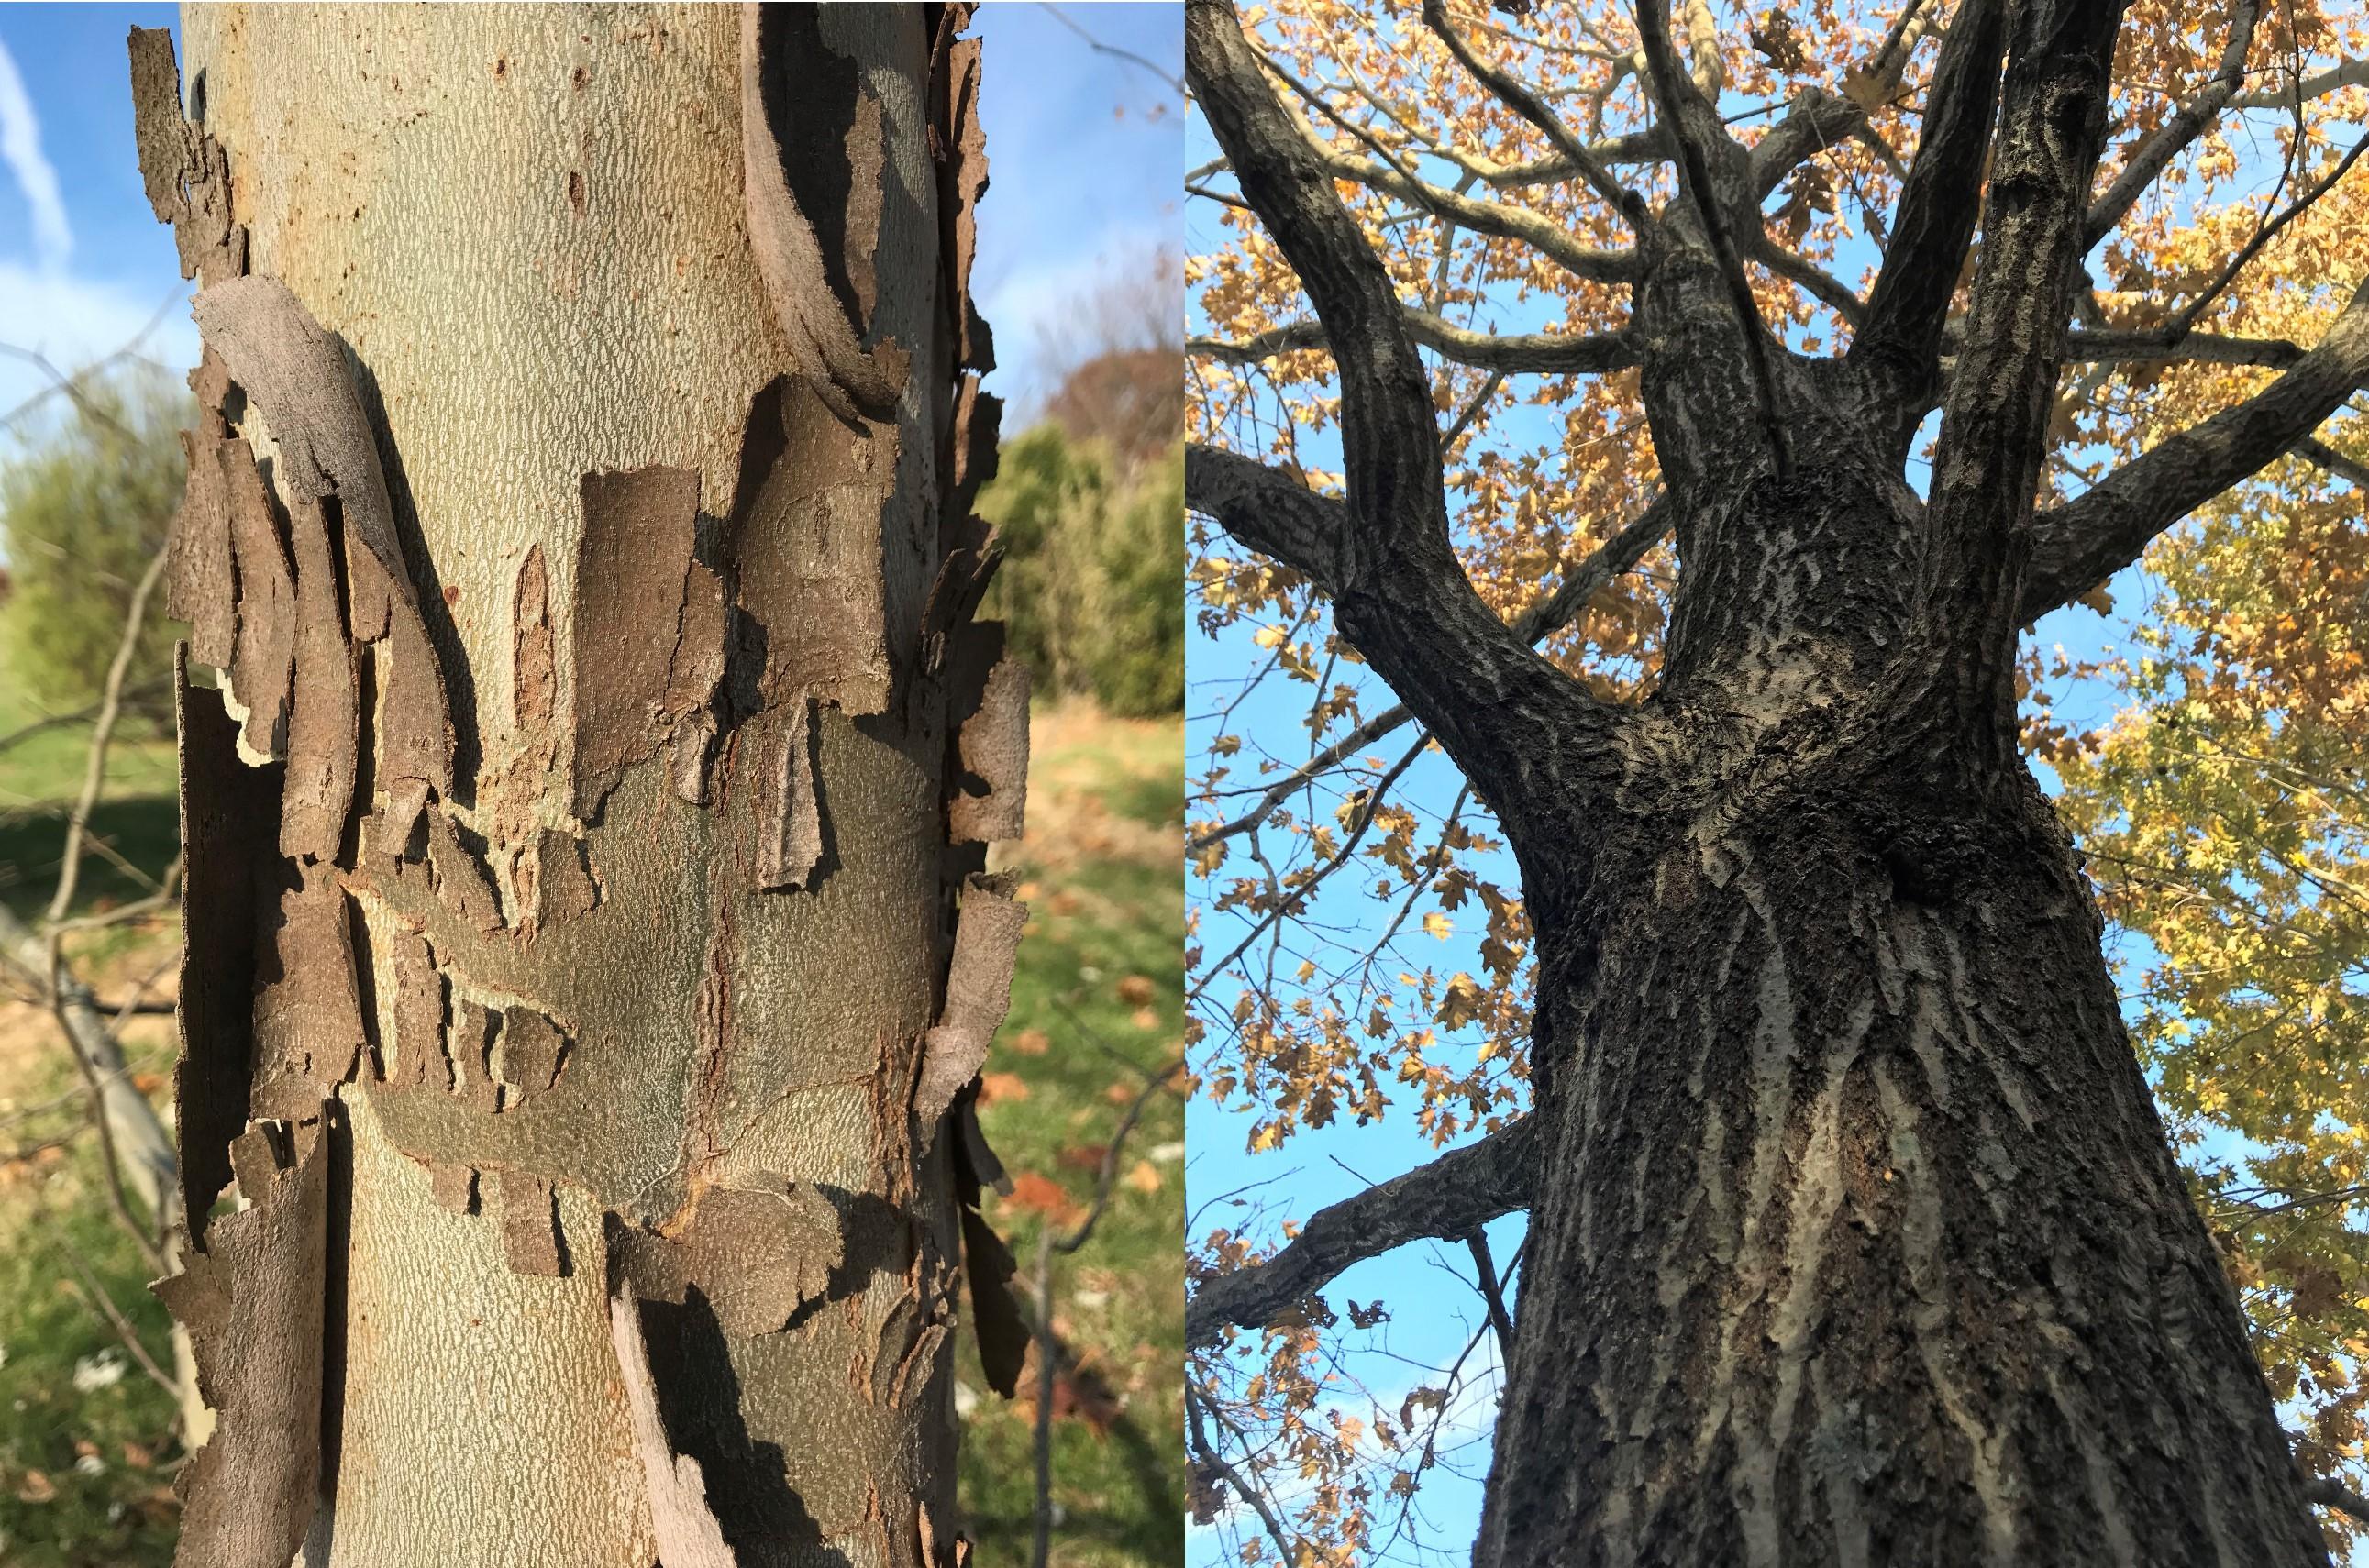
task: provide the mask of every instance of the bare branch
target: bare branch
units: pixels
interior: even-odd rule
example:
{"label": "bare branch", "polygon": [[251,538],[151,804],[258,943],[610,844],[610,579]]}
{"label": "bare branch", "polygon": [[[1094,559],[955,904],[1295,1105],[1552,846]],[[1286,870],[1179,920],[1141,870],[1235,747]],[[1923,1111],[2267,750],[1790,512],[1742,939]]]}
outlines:
{"label": "bare branch", "polygon": [[2290,450],[2296,455],[2344,479],[2364,494],[2369,494],[2369,466],[2345,456],[2315,437],[2306,437],[2295,442]]}
{"label": "bare branch", "polygon": [[2034,519],[2031,554],[2019,601],[2018,615],[2025,623],[2087,590],[2137,557],[2153,537],[2212,498],[2245,479],[2307,437],[2369,379],[2369,282],[2364,283],[2318,346],[2256,395],[2162,441],[2101,480],[2080,498]]}
{"label": "bare branch", "polygon": [[[1497,336],[1461,327],[1426,311],[1408,309],[1403,312],[1408,333],[1415,342],[1453,362],[1512,373],[1598,373],[1635,366],[1642,357],[1634,340],[1623,332],[1583,335],[1539,333]],[[1240,342],[1199,338],[1187,341],[1186,351],[1228,363],[1253,363],[1283,352],[1330,347],[1322,321],[1305,318],[1267,329]]]}
{"label": "bare branch", "polygon": [[1276,1546],[1281,1563],[1288,1565],[1300,1562],[1300,1551],[1263,1494],[1244,1480],[1238,1471],[1219,1455],[1207,1437],[1204,1419],[1205,1399],[1188,1379],[1185,1388],[1188,1416],[1188,1431],[1197,1463],[1219,1478],[1256,1514]]}
{"label": "bare branch", "polygon": [[2305,1483],[2306,1497],[2313,1504],[2344,1513],[2363,1525],[2369,1525],[2369,1500],[2332,1478],[2313,1478]]}
{"label": "bare branch", "polygon": [[[2177,338],[2160,329],[2134,331],[2106,329],[2071,332],[2066,338],[2065,358],[2067,362],[2128,363],[2180,361],[2281,368],[2290,367],[2303,359],[2306,350],[2290,340],[2226,337],[2192,332]],[[1946,342],[1954,352],[1960,334],[1953,330]]]}
{"label": "bare branch", "polygon": [[1477,1285],[1483,1299],[1492,1329],[1497,1338],[1501,1365],[1510,1365],[1514,1352],[1514,1327],[1506,1307],[1501,1284],[1484,1232],[1476,1229],[1465,1239],[1475,1265]]}
{"label": "bare branch", "polygon": [[1543,100],[1518,78],[1482,60],[1450,25],[1444,0],[1423,0],[1423,18],[1468,73],[1503,102],[1541,132],[1586,184],[1635,227],[1642,228],[1652,221],[1642,198],[1615,179]]}
{"label": "bare branch", "polygon": [[[1431,382],[1390,278],[1336,190],[1326,165],[1276,96],[1229,0],[1189,0],[1186,12],[1187,70],[1198,104],[1249,200],[1299,278],[1326,330],[1339,371],[1346,509],[1331,514],[1242,466],[1207,453],[1187,459],[1187,487],[1219,502],[1206,509],[1246,543],[1310,575],[1333,598],[1336,626],[1453,753],[1517,841],[1568,811],[1572,791],[1618,772],[1604,744],[1605,711],[1585,690],[1539,657],[1481,601],[1452,549]],[[1349,518],[1354,525],[1320,532],[1326,516]]]}
{"label": "bare branch", "polygon": [[2109,189],[2089,209],[2083,222],[2083,249],[2085,253],[2119,225],[2134,205],[2175,157],[2206,131],[2237,97],[2245,78],[2245,61],[2260,12],[2260,0],[2239,0],[2232,13],[2230,33],[2212,82],[2169,119],[2131,154]]}
{"label": "bare branch", "polygon": [[169,542],[157,551],[133,590],[125,616],[125,624],[105,681],[94,731],[87,747],[85,779],[69,818],[58,881],[47,913],[52,924],[65,919],[75,893],[87,826],[104,785],[107,757],[120,712],[126,679],[146,625],[147,606],[172,554]]}
{"label": "bare branch", "polygon": [[1262,1327],[1279,1313],[1312,1294],[1353,1264],[1423,1239],[1460,1240],[1492,1219],[1527,1207],[1534,1186],[1537,1154],[1535,1125],[1527,1117],[1410,1172],[1315,1212],[1284,1248],[1265,1261],[1203,1280],[1186,1303],[1186,1345],[1198,1348],[1216,1343],[1228,1326]]}

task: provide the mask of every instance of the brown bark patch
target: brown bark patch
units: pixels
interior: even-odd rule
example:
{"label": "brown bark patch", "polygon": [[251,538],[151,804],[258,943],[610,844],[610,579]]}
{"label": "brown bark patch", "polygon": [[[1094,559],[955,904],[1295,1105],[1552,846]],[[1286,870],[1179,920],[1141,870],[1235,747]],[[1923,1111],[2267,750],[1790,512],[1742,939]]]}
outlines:
{"label": "brown bark patch", "polygon": [[258,892],[256,874],[268,864],[277,835],[278,790],[271,787],[268,770],[250,769],[236,755],[236,729],[215,690],[188,684],[189,649],[177,649],[176,675],[184,926],[177,1014],[180,1052],[175,1073],[176,1121],[187,1223],[193,1237],[202,1242],[212,1204],[231,1180],[230,1147],[249,1118]]}
{"label": "brown bark patch", "polygon": [[528,920],[535,928],[546,927],[589,912],[600,903],[599,881],[589,863],[585,842],[552,828],[536,829],[532,848],[518,861],[521,876],[519,896]]}
{"label": "brown bark patch", "polygon": [[415,933],[396,929],[386,937],[387,967],[394,990],[392,1014],[395,1052],[387,1081],[400,1089],[433,1089],[449,1092],[457,1087],[454,1071],[445,1051],[446,983],[428,941]]}
{"label": "brown bark patch", "polygon": [[958,914],[954,946],[939,1021],[928,1033],[915,1098],[915,1112],[923,1128],[933,1128],[958,1092],[975,1076],[1007,1011],[1017,944],[1027,916],[1026,907],[1011,898],[1007,884],[1001,878],[976,876],[967,879]]}
{"label": "brown bark patch", "polygon": [[429,864],[438,898],[459,917],[483,933],[493,933],[505,924],[499,900],[482,859],[463,842],[452,819],[441,810],[427,813]]}
{"label": "brown bark patch", "polygon": [[620,1226],[611,1240],[618,1268],[640,1299],[681,1304],[693,1288],[706,1299],[724,1332],[741,1338],[782,1332],[807,1305],[824,1298],[833,1273],[847,1261],[842,1220],[829,1195],[812,1184],[762,1176],[763,1187],[714,1186],[702,1193],[678,1238]]}
{"label": "brown bark patch", "polygon": [[561,1247],[554,1188],[549,1181],[514,1170],[499,1173],[498,1181],[502,1208],[503,1240],[506,1259],[512,1271],[524,1276],[560,1277],[569,1272]]}
{"label": "brown bark patch", "polygon": [[[191,1249],[183,1273],[158,1282],[154,1291],[191,1335],[202,1394],[219,1414],[215,1431],[176,1482],[183,1507],[177,1568],[286,1568],[302,1543],[315,1510],[321,1451],[327,1173],[326,1139],[318,1123],[292,1127],[257,1126],[239,1137],[233,1153],[242,1192],[252,1207],[215,1221],[204,1244]],[[280,1139],[292,1141],[292,1158],[281,1149]]]}
{"label": "brown bark patch", "polygon": [[556,1086],[563,1071],[570,1043],[567,1036],[554,1021],[535,1009],[513,1005],[503,1010],[501,1028],[501,1080],[522,1093],[545,1092]]}
{"label": "brown bark patch", "polygon": [[554,640],[549,618],[547,573],[542,546],[531,545],[518,570],[514,588],[511,687],[514,727],[530,739],[547,731],[556,713],[556,682]]}
{"label": "brown bark patch", "polygon": [[[696,687],[701,670],[721,671],[722,613],[720,583],[692,558],[699,502],[699,476],[692,471],[655,466],[627,472],[588,474],[579,481],[583,522],[577,564],[578,597],[572,618],[575,809],[589,819],[626,764],[654,752],[683,709],[705,704],[706,691],[675,707],[676,695]],[[687,646],[686,632],[709,639],[706,648]]]}
{"label": "brown bark patch", "polygon": [[288,727],[288,763],[280,840],[281,854],[326,862],[336,859],[353,809],[358,747],[357,681],[353,648],[343,624],[336,550],[326,512],[319,501],[298,494],[289,506],[291,544],[295,567],[294,690]]}
{"label": "brown bark patch", "polygon": [[944,554],[924,606],[921,636],[921,665],[926,671],[942,672],[950,665],[950,644],[969,621],[1002,559],[1003,548],[996,532],[985,521],[974,515],[966,518]]}
{"label": "brown bark patch", "polygon": [[808,382],[773,383],[753,398],[741,462],[740,487],[727,546],[736,574],[739,605],[762,661],[756,686],[762,702],[775,704],[807,692],[835,703],[850,715],[885,712],[893,679],[886,629],[882,519],[893,497],[898,448],[894,425],[846,424],[832,414]]}
{"label": "brown bark patch", "polygon": [[997,472],[1002,404],[1000,398],[981,391],[978,374],[964,374],[957,384],[945,455],[949,481],[941,504],[948,544],[967,524],[980,487]]}
{"label": "brown bark patch", "polygon": [[254,1010],[254,1106],[259,1115],[292,1120],[314,1115],[333,1086],[352,1076],[366,1043],[347,896],[331,867],[280,861],[276,868],[282,884],[258,950]]}
{"label": "brown bark patch", "polygon": [[802,697],[765,716],[771,721],[752,727],[752,740],[772,749],[772,759],[763,763],[762,788],[759,801],[760,841],[759,886],[767,892],[809,888],[823,853],[823,805],[818,789],[816,703]]}

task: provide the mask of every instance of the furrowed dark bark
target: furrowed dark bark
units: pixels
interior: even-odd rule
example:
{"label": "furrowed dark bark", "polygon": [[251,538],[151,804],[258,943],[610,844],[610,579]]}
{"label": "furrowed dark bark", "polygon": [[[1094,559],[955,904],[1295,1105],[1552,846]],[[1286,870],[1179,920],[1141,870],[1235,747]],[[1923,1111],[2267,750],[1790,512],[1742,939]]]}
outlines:
{"label": "furrowed dark bark", "polygon": [[[1194,82],[1252,205],[1307,280],[1345,394],[1405,420],[1409,447],[1353,442],[1346,506],[1239,456],[1196,451],[1189,504],[1338,595],[1337,624],[1453,753],[1505,823],[1536,929],[1530,1233],[1475,1568],[1833,1565],[2318,1565],[2327,1555],[2222,1263],[2189,1196],[2123,1025],[2079,858],[2017,753],[2011,689],[2015,626],[2117,567],[2187,509],[2306,442],[2365,368],[2359,302],[2318,347],[2220,345],[2226,359],[2286,366],[2263,394],[2141,456],[2079,500],[2034,518],[2037,486],[2100,145],[2120,7],[2058,1],[1957,12],[1896,246],[1848,361],[1773,354],[1768,372],[1801,463],[1790,476],[1772,462],[1726,279],[1683,212],[1640,241],[1631,325],[1681,567],[1658,691],[1638,706],[1560,722],[1554,698],[1473,702],[1506,677],[1502,635],[1443,612],[1429,475],[1409,472],[1431,419],[1380,373],[1409,344],[1405,324],[1322,181],[1260,166],[1305,142],[1265,126],[1255,64],[1221,5],[1193,7]],[[1189,1319],[1196,1345],[1288,1309],[1347,1264],[1406,1237],[1448,1233],[1523,1189],[1450,1175],[1485,1144],[1328,1210],[1267,1264],[1200,1283]],[[1971,315],[1953,340],[1945,314],[1973,231],[1948,196],[1987,160],[1991,180]],[[1904,484],[1899,429],[1938,390],[1945,418],[1928,504]],[[1710,143],[1706,167],[1749,189],[1759,161]],[[2155,352],[2103,333],[2081,352]]]}

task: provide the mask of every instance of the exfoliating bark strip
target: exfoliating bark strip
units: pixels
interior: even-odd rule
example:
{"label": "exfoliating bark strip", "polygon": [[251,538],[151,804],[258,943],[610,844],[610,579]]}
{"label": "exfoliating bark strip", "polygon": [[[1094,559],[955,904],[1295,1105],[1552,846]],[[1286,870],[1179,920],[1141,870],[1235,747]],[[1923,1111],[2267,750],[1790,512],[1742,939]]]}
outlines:
{"label": "exfoliating bark strip", "polygon": [[948,771],[948,836],[951,842],[989,842],[1019,839],[1024,829],[1029,739],[1029,674],[1024,663],[1001,656],[1004,628],[1001,623],[973,623],[962,629],[950,667],[954,764]]}
{"label": "exfoliating bark strip", "polygon": [[[192,312],[208,345],[268,423],[276,445],[276,478],[284,488],[317,502],[336,498],[343,529],[352,636],[387,644],[380,673],[383,711],[375,744],[376,769],[390,797],[407,804],[431,788],[443,796],[451,794],[453,737],[444,682],[401,548],[378,452],[342,344],[321,327],[300,300],[276,279],[249,275],[209,287],[192,301]],[[406,835],[414,811],[393,823]]]}
{"label": "exfoliating bark strip", "polygon": [[288,515],[295,572],[294,689],[287,732],[287,773],[279,845],[283,855],[328,863],[337,857],[353,811],[358,761],[358,689],[354,649],[343,622],[336,547],[323,503],[300,493],[290,498]]}
{"label": "exfoliating bark strip", "polygon": [[247,231],[233,222],[226,155],[217,141],[184,118],[180,79],[169,29],[130,29],[129,48],[136,143],[144,189],[157,220],[174,226],[182,277],[198,278],[207,286],[242,273],[246,266]]}
{"label": "exfoliating bark strip", "polygon": [[[817,62],[832,56],[819,37],[819,16],[814,7],[761,6],[752,1],[741,9],[740,104],[747,228],[759,269],[799,372],[837,416],[853,421],[864,408],[877,412],[892,407],[907,383],[909,356],[892,341],[867,352],[859,342],[859,324],[851,319],[851,301],[833,286],[834,275],[848,280],[847,253],[860,248],[868,272],[870,244],[845,245],[845,233],[863,234],[862,213],[868,206],[871,230],[876,237],[881,172],[877,102],[871,103],[873,163],[848,180],[846,155],[863,150],[852,135],[867,97],[857,84],[853,98],[836,109],[846,123],[838,144],[824,152],[813,144],[818,126],[801,126],[796,135],[778,135],[770,109],[791,98],[819,96],[815,83],[768,80],[784,74],[780,61]],[[828,192],[818,178],[794,190],[791,177],[811,166],[840,169],[844,185]],[[833,219],[842,240],[834,267],[815,218]],[[801,205],[801,194],[816,203],[814,217]],[[827,212],[821,203],[834,199],[838,212]],[[854,83],[853,62],[845,75]]]}
{"label": "exfoliating bark strip", "polygon": [[823,852],[823,807],[818,790],[816,750],[818,742],[815,701],[800,697],[749,727],[747,742],[769,749],[762,766],[758,804],[760,841],[759,886],[767,892],[809,889]]}
{"label": "exfoliating bark strip", "polygon": [[586,474],[579,482],[582,524],[576,566],[578,601],[571,619],[573,662],[573,785],[576,814],[590,819],[625,765],[655,752],[684,714],[705,706],[721,674],[725,619],[720,581],[693,558],[700,495],[700,476],[691,470],[652,466],[624,472]]}
{"label": "exfoliating bark strip", "polygon": [[236,579],[225,485],[211,437],[185,429],[178,433],[187,462],[187,476],[172,543],[173,555],[166,582],[168,612],[191,625],[189,650],[194,660],[218,670],[229,667],[235,652],[236,624]]}
{"label": "exfoliating bark strip", "polygon": [[1026,907],[1012,899],[1007,878],[974,876],[966,880],[957,916],[954,947],[939,1021],[928,1032],[916,1091],[915,1112],[921,1128],[933,1129],[959,1091],[978,1072],[994,1034],[1009,1011],[1011,984],[1017,945],[1027,914]]}
{"label": "exfoliating bark strip", "polygon": [[969,278],[977,248],[976,205],[989,183],[989,164],[978,108],[981,41],[951,37],[969,21],[972,6],[949,6],[941,19],[940,65],[935,74],[939,132],[939,211],[949,300],[956,303],[957,367],[986,372],[993,367],[992,340],[970,297]]}
{"label": "exfoliating bark strip", "polygon": [[983,1368],[991,1389],[1007,1399],[1013,1396],[1028,1349],[1031,1333],[1009,1286],[1017,1267],[1013,1254],[977,1208],[964,1205],[961,1213],[965,1270],[973,1312],[973,1324]]}
{"label": "exfoliating bark strip", "polygon": [[706,1499],[704,1478],[697,1459],[672,1452],[661,1417],[642,1328],[638,1300],[630,1287],[613,1287],[610,1301],[610,1323],[636,1455],[642,1465],[659,1559],[666,1568],[737,1568],[737,1561]]}
{"label": "exfoliating bark strip", "polygon": [[321,1453],[328,1154],[322,1125],[258,1123],[241,1135],[232,1151],[239,1185],[250,1207],[214,1221],[205,1241],[186,1253],[184,1273],[158,1281],[154,1290],[190,1334],[202,1395],[218,1414],[214,1432],[183,1471],[174,1488],[183,1504],[175,1568],[287,1568],[305,1537],[315,1509]]}
{"label": "exfoliating bark strip", "polygon": [[262,757],[284,755],[297,624],[293,577],[270,497],[247,442],[235,438],[216,443],[212,453],[220,469],[236,571],[236,630],[229,671],[234,696],[247,709],[244,735],[248,752]]}
{"label": "exfoliating bark strip", "polygon": [[276,896],[257,910],[262,922],[255,962],[253,1114],[292,1120],[311,1116],[338,1083],[351,1078],[367,1043],[353,953],[351,920],[347,896],[332,867],[281,860],[266,863],[257,887]]}

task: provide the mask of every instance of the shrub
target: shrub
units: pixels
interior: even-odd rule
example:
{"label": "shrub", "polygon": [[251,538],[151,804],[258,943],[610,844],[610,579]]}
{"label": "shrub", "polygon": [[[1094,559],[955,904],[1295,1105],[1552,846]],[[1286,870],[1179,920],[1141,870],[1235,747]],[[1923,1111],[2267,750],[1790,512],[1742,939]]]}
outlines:
{"label": "shrub", "polygon": [[1000,527],[1007,552],[982,613],[1005,620],[1009,650],[1027,664],[1038,693],[1091,695],[1112,714],[1147,717],[1180,710],[1184,692],[1184,549],[1181,448],[1129,475],[1123,475],[1101,443],[1073,440],[1059,424],[1047,420],[1004,445],[996,478],[979,495],[978,510]]}

